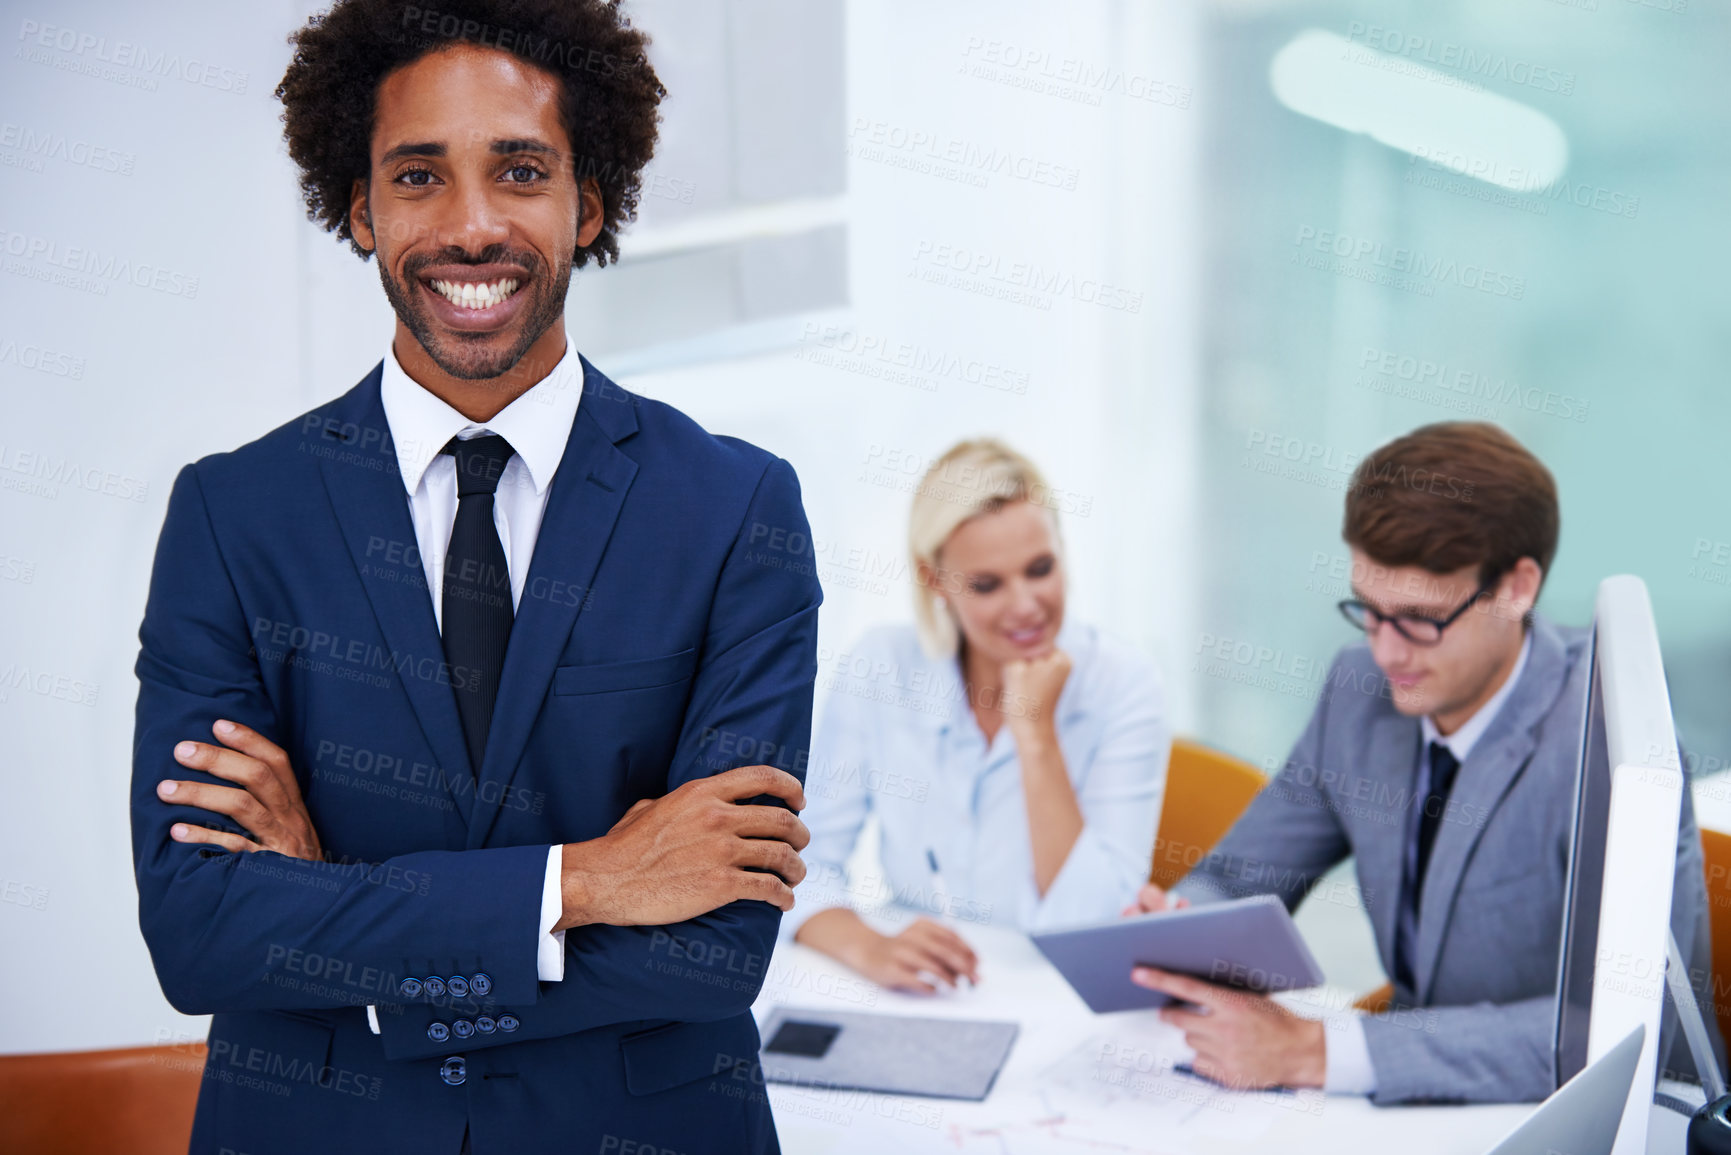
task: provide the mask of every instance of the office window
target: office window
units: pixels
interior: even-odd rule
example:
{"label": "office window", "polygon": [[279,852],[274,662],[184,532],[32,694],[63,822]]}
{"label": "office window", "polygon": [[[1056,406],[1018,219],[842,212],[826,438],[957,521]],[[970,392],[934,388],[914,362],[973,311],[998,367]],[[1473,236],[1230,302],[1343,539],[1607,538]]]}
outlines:
{"label": "office window", "polygon": [[[1731,509],[1725,501],[1723,430],[1731,426],[1731,402],[1723,383],[1728,312],[1723,190],[1731,183],[1731,155],[1724,149],[1731,92],[1720,48],[1731,41],[1731,11],[1720,6],[1625,0],[1537,0],[1453,5],[1358,3],[1214,4],[1207,23],[1206,240],[1202,459],[1206,566],[1202,631],[1220,650],[1197,647],[1203,732],[1259,762],[1281,758],[1307,718],[1330,655],[1353,635],[1332,608],[1349,583],[1339,536],[1345,483],[1358,457],[1397,434],[1436,420],[1487,419],[1503,425],[1549,464],[1561,490],[1563,537],[1539,609],[1566,625],[1588,624],[1598,580],[1617,571],[1642,575],[1654,600],[1677,721],[1700,772],[1724,767],[1731,744]],[[1339,66],[1505,97],[1559,127],[1567,149],[1560,178],[1536,188],[1554,159],[1543,140],[1500,154],[1502,122],[1466,126],[1469,144],[1418,155],[1300,113],[1281,101],[1270,70],[1283,48],[1316,31],[1338,38]]]}

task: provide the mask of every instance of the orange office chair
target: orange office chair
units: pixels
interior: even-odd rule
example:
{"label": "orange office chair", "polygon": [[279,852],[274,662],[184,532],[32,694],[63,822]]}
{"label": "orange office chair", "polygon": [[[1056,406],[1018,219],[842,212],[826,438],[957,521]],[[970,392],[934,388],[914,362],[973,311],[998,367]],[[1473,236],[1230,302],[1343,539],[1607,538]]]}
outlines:
{"label": "orange office chair", "polygon": [[1387,983],[1361,997],[1353,1004],[1356,1009],[1369,1014],[1378,1014],[1390,1009],[1395,991],[1392,983]]}
{"label": "orange office chair", "polygon": [[1722,997],[1718,976],[1731,975],[1731,835],[1703,827],[1700,831],[1705,867],[1706,887],[1710,924],[1712,982],[1710,987],[1713,1010],[1716,1014],[1722,1036],[1731,1043],[1731,998]]}
{"label": "orange office chair", "polygon": [[1236,821],[1268,779],[1250,763],[1181,737],[1172,743],[1164,796],[1148,881],[1168,890],[1205,856]]}
{"label": "orange office chair", "polygon": [[207,1048],[201,1043],[110,1050],[0,1055],[0,1150],[46,1155],[113,1155],[184,1155],[188,1148]]}

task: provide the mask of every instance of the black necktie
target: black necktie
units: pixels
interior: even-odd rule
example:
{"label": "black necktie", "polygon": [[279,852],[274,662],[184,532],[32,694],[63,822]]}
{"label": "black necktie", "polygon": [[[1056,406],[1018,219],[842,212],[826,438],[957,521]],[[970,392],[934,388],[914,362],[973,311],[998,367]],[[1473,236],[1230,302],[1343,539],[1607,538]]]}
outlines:
{"label": "black necktie", "polygon": [[1412,883],[1412,900],[1416,909],[1422,893],[1428,862],[1460,763],[1451,750],[1441,743],[1432,742],[1429,746],[1430,782],[1425,804],[1419,819],[1414,877]]}
{"label": "black necktie", "polygon": [[[1428,789],[1419,818],[1412,875],[1403,879],[1401,890],[1402,910],[1397,917],[1394,978],[1409,991],[1415,988],[1413,952],[1416,948],[1416,930],[1424,880],[1433,846],[1460,763],[1451,750],[1441,743],[1431,742],[1427,749],[1430,771]],[[1406,928],[1409,924],[1412,929],[1410,935]]]}
{"label": "black necktie", "polygon": [[442,592],[442,642],[473,773],[479,776],[514,615],[509,568],[494,522],[494,496],[500,477],[514,450],[503,437],[489,434],[466,440],[454,438],[441,451],[455,456],[459,500],[444,566]]}

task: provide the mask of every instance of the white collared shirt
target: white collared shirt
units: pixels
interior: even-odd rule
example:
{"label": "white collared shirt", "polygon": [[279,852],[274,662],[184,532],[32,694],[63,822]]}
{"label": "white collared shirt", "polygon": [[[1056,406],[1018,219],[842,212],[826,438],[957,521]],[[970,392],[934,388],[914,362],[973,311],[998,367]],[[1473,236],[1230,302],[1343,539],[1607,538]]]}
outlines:
{"label": "white collared shirt", "polygon": [[[484,423],[475,423],[408,376],[389,346],[383,360],[381,399],[397,458],[435,618],[442,632],[442,573],[458,505],[455,458],[440,451],[454,437],[465,440],[491,433],[504,437],[514,451],[501,474],[494,501],[494,521],[507,562],[514,608],[520,603],[554,474],[562,460],[582,394],[584,368],[568,341],[563,357],[543,378]],[[562,910],[560,845],[550,846],[544,881],[537,955],[538,979],[561,982],[564,975],[564,931],[552,931]],[[375,1007],[368,1006],[369,1025],[378,1033]]]}
{"label": "white collared shirt", "polygon": [[[945,915],[963,925],[989,923],[1028,931],[1116,917],[1147,877],[1172,739],[1161,680],[1154,662],[1126,645],[1111,643],[1087,625],[1064,624],[1056,643],[1072,660],[1072,669],[1054,705],[1058,742],[1085,825],[1043,896],[1036,887],[1020,762],[1011,728],[1003,722],[989,743],[975,718],[957,659],[925,656],[911,626],[878,628],[819,667],[818,684],[827,694],[806,777],[807,877],[796,889],[796,907],[781,920],[782,936],[792,936],[812,913],[831,906],[889,904],[932,916]],[[870,815],[877,816],[882,876],[849,880],[846,867]],[[927,851],[939,862],[935,878]],[[1005,701],[1005,713],[1022,707]]]}
{"label": "white collared shirt", "polygon": [[507,560],[514,608],[520,601],[553,477],[563,456],[582,393],[582,365],[568,344],[564,355],[551,372],[482,425],[473,422],[408,376],[390,350],[384,360],[380,393],[411,512],[411,517],[436,619],[442,631],[441,576],[458,503],[455,458],[440,451],[454,436],[465,441],[489,432],[504,437],[514,451],[500,477],[494,503],[495,524]]}
{"label": "white collared shirt", "polygon": [[[1364,1035],[1362,1016],[1353,1013],[1329,1016],[1325,1021],[1327,1032],[1324,1089],[1332,1093],[1372,1094],[1376,1087],[1376,1078]],[[1429,782],[1429,746],[1437,742],[1449,750],[1463,768],[1471,751],[1493,723],[1525,668],[1532,646],[1532,633],[1528,631],[1514,666],[1497,691],[1464,723],[1448,735],[1441,735],[1431,715],[1422,716],[1420,722],[1422,740],[1419,750],[1419,783]],[[1415,815],[1409,824],[1407,858],[1412,859],[1415,853],[1412,846],[1417,824]],[[1418,791],[1418,797],[1421,802],[1428,791]],[[1414,863],[1408,862],[1405,869],[1411,870]]]}

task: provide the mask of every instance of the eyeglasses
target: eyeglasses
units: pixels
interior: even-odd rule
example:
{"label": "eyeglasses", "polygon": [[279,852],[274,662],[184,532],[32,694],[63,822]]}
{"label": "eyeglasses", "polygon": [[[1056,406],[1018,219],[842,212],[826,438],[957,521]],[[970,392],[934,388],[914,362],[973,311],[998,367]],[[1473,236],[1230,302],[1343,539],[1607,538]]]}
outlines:
{"label": "eyeglasses", "polygon": [[1349,599],[1339,602],[1338,607],[1345,618],[1364,633],[1371,634],[1384,622],[1391,624],[1402,637],[1417,645],[1432,646],[1440,642],[1444,630],[1465,614],[1470,607],[1493,590],[1500,579],[1493,579],[1484,583],[1467,599],[1444,618],[1438,619],[1416,614],[1400,614],[1386,615],[1361,600]]}

